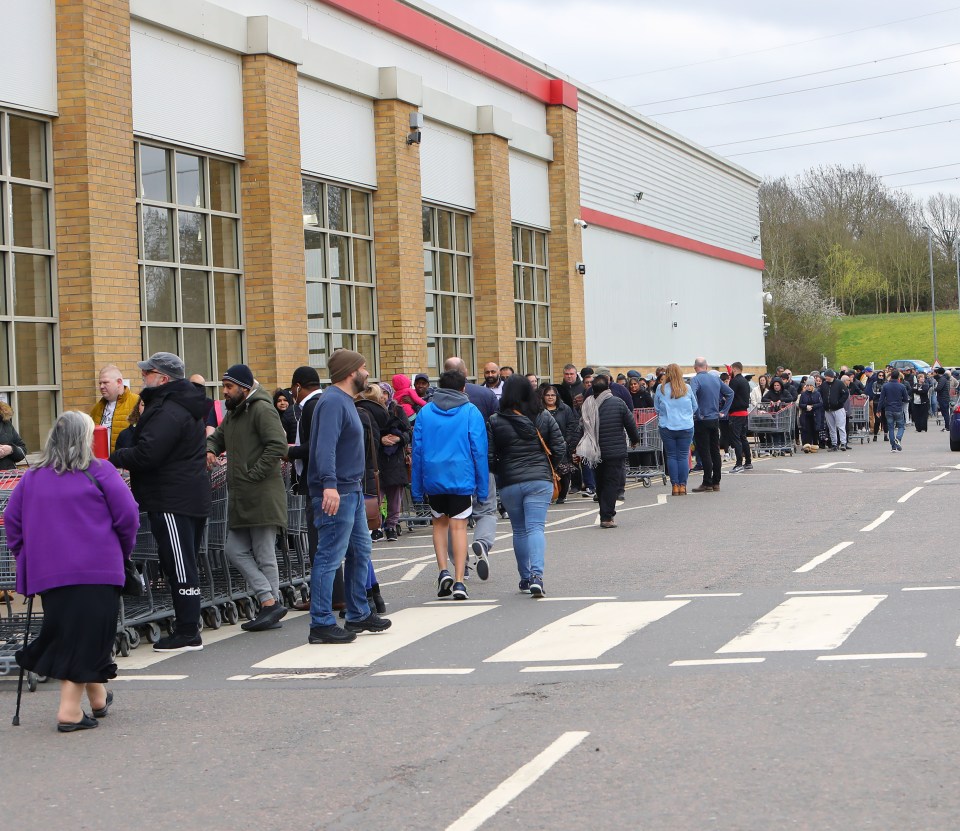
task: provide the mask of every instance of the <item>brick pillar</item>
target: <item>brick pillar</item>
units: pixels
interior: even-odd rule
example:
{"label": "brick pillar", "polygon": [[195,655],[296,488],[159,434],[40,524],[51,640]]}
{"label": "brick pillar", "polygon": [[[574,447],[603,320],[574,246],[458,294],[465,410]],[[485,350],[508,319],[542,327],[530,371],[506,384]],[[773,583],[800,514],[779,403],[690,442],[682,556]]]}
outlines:
{"label": "brick pillar", "polygon": [[88,410],[99,397],[96,386],[98,368],[114,362],[138,390],[139,373],[135,365],[141,354],[134,150],[133,143],[129,0],[99,0],[95,3],[77,0],[56,0],[56,50],[59,117],[53,123],[53,179],[56,190],[55,210],[63,408]]}
{"label": "brick pillar", "polygon": [[472,225],[473,261],[476,332],[477,374],[488,361],[517,368],[516,329],[514,306],[513,262],[508,138],[491,133],[474,135],[474,157],[476,210]]}
{"label": "brick pillar", "polygon": [[554,378],[561,378],[564,364],[571,362],[580,367],[584,365],[586,357],[583,279],[576,271],[576,263],[582,261],[581,229],[574,225],[574,219],[580,216],[580,194],[577,113],[569,107],[560,104],[547,106],[547,132],[554,140],[554,159],[549,168],[549,181],[551,216],[551,230],[548,243]]}
{"label": "brick pillar", "polygon": [[288,384],[294,368],[307,362],[307,334],[305,268],[303,240],[301,165],[297,65],[268,54],[244,55],[242,66],[243,81],[245,161],[241,166],[241,200],[244,258],[247,356],[253,372],[265,387]]}
{"label": "brick pillar", "polygon": [[373,197],[374,235],[381,377],[388,379],[397,373],[407,373],[426,364],[425,297],[423,266],[422,206],[419,145],[406,143],[410,113],[418,108],[414,105],[398,98],[374,101],[378,188]]}

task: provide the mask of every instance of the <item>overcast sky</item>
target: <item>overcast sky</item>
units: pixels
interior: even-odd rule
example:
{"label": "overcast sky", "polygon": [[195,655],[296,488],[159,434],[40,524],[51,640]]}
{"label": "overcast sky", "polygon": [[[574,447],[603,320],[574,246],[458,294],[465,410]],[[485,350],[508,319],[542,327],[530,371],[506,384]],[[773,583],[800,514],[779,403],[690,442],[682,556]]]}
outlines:
{"label": "overcast sky", "polygon": [[[763,176],[794,175],[809,167],[827,164],[860,165],[877,174],[906,173],[883,179],[919,197],[941,191],[960,195],[960,5],[929,0],[906,3],[889,0],[814,0],[802,4],[752,0],[676,0],[672,3],[630,0],[431,0],[434,5],[622,102]],[[869,133],[875,135],[759,153],[753,151]],[[809,73],[808,77],[725,92],[716,91]],[[680,112],[672,111],[770,95],[762,100]],[[763,137],[858,121],[863,123],[770,138]],[[834,86],[790,95],[781,93],[829,84]],[[949,122],[894,132],[878,132],[934,122]],[[855,83],[840,83],[879,75],[889,76]]]}

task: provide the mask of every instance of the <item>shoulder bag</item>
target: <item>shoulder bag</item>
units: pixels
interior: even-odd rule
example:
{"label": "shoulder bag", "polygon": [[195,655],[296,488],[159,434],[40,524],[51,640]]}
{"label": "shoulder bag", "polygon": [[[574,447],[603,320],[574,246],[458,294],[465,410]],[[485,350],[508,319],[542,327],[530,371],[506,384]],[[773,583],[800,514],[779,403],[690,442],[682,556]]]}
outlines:
{"label": "shoulder bag", "polygon": [[374,476],[376,495],[364,495],[364,504],[368,527],[370,531],[380,530],[382,524],[381,503],[381,493],[379,471],[376,452],[373,443],[373,435],[371,430],[368,445],[368,451]]}
{"label": "shoulder bag", "polygon": [[534,421],[534,426],[541,444],[545,452],[550,467],[553,484],[553,494],[552,499],[556,500],[559,496],[561,488],[560,476],[555,468],[552,457],[553,455]]}
{"label": "shoulder bag", "polygon": [[[124,583],[121,592],[124,596],[133,597],[141,597],[145,592],[145,585],[143,576],[131,559],[123,557],[124,571]],[[100,491],[106,501],[106,495],[101,483],[86,469],[82,471]]]}

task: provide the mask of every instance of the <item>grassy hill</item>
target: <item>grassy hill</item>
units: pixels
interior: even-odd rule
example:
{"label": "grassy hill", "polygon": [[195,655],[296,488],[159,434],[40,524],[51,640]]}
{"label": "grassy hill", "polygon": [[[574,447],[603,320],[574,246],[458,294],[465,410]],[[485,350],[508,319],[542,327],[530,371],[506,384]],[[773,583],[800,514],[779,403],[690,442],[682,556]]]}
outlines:
{"label": "grassy hill", "polygon": [[[879,367],[895,359],[921,359],[933,365],[932,317],[928,312],[888,315],[866,315],[842,318],[834,323],[837,336],[837,353],[835,365],[874,364]],[[960,366],[960,313],[956,309],[937,311],[937,334],[940,362],[945,366]]]}

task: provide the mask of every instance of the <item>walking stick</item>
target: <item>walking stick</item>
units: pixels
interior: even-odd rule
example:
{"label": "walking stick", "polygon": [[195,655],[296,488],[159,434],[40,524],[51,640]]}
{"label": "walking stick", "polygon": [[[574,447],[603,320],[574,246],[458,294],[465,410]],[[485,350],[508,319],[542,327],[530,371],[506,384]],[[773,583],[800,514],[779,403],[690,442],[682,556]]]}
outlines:
{"label": "walking stick", "polygon": [[[15,712],[12,722],[12,726],[20,726],[20,713],[22,693],[25,671],[21,664],[19,675]],[[33,595],[28,596],[24,643],[24,648],[29,642],[32,615]]]}

